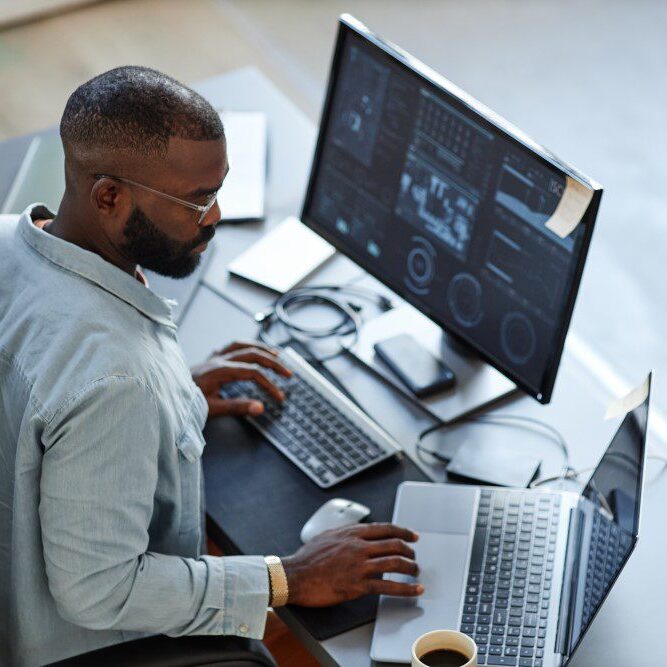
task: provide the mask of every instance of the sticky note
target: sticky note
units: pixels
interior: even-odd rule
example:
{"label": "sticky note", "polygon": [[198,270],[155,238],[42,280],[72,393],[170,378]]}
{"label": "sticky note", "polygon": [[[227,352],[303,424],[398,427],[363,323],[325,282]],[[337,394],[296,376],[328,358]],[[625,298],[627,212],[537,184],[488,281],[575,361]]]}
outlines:
{"label": "sticky note", "polygon": [[625,414],[633,410],[646,400],[649,391],[650,381],[650,374],[641,384],[626,395],[616,399],[611,402],[608,407],[604,417],[605,420],[612,419]]}
{"label": "sticky note", "polygon": [[564,192],[554,212],[544,225],[561,238],[565,238],[577,227],[590,203],[593,195],[592,189],[567,175],[566,176],[566,183]]}

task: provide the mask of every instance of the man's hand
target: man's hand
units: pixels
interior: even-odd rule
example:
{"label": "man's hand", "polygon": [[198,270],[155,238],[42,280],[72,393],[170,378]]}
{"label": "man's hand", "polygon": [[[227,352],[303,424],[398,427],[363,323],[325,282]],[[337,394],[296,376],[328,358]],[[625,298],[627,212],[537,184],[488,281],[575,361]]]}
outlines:
{"label": "man's hand", "polygon": [[278,352],[258,342],[235,342],[219,351],[214,352],[209,359],[191,370],[194,382],[199,386],[207,400],[209,408],[209,418],[225,415],[243,416],[262,414],[264,407],[261,401],[246,399],[224,399],[219,396],[219,390],[223,384],[237,380],[251,380],[258,384],[269,396],[278,401],[284,400],[284,394],[269,378],[262,369],[270,369],[282,376],[289,377],[293,373],[278,361]]}
{"label": "man's hand", "polygon": [[419,572],[413,549],[406,542],[416,542],[418,535],[407,529],[384,523],[362,524],[326,531],[302,547],[293,555],[282,559],[288,583],[289,595],[288,603],[312,607],[329,606],[370,594],[383,594],[401,596],[420,596],[424,590],[421,584],[400,583],[381,579],[381,575],[386,572],[393,572],[416,576]]}

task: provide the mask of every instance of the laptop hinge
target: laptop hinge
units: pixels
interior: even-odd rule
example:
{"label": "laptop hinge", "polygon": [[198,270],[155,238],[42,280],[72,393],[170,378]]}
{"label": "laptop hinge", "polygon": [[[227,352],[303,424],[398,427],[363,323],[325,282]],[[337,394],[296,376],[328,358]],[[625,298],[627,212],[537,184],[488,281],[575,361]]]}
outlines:
{"label": "laptop hinge", "polygon": [[572,609],[575,602],[575,594],[579,572],[580,560],[577,556],[580,552],[580,547],[583,536],[583,529],[584,525],[583,514],[579,508],[575,507],[570,510],[568,537],[563,574],[563,583],[561,594],[554,652],[561,659],[555,663],[562,666],[567,659],[572,629]]}

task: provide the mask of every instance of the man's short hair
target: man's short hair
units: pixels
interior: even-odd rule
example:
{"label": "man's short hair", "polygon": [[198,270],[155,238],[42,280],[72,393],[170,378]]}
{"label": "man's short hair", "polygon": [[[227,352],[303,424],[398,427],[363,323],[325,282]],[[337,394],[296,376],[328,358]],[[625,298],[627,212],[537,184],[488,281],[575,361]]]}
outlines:
{"label": "man's short hair", "polygon": [[105,72],[91,79],[77,88],[68,99],[60,124],[60,134],[66,150],[70,147],[111,151],[124,151],[148,157],[165,157],[171,137],[202,141],[224,139],[224,129],[218,113],[201,95],[169,76],[153,69],[137,66],[123,66]]}

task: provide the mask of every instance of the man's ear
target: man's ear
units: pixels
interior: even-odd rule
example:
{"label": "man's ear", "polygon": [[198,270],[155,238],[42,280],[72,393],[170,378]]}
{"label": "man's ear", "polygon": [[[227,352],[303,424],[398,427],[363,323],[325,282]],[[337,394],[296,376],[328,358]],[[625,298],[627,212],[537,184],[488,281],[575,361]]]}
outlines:
{"label": "man's ear", "polygon": [[103,177],[95,181],[90,192],[90,202],[96,212],[103,216],[115,216],[119,205],[122,205],[122,195],[120,194],[117,182],[110,178]]}
{"label": "man's ear", "polygon": [[131,212],[133,204],[128,188],[124,187],[112,178],[103,177],[95,181],[90,193],[90,204],[107,236],[117,238],[122,235],[126,221]]}

